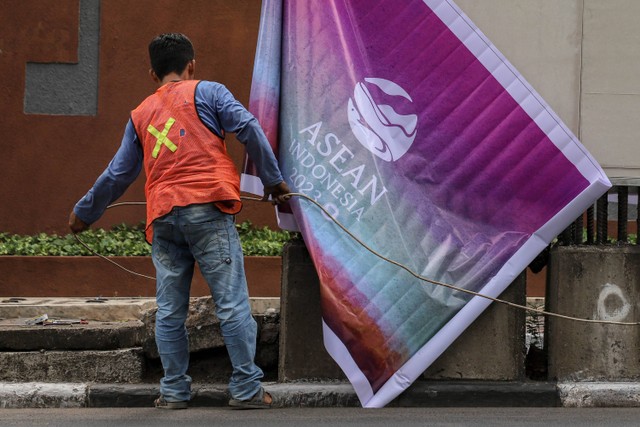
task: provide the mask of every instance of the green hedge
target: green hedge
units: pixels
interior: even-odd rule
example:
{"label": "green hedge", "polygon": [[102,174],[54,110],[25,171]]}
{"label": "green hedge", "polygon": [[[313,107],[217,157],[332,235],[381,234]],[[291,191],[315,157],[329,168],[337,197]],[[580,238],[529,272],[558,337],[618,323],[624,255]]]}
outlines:
{"label": "green hedge", "polygon": [[[31,236],[18,235],[7,233],[0,233],[0,255],[33,256],[87,256],[94,255],[78,243],[72,234],[61,236],[42,233]],[[99,254],[107,256],[147,256],[151,254],[151,246],[145,242],[143,230],[144,225],[132,226],[121,224],[109,230],[99,229],[85,231],[79,234],[80,239]],[[266,227],[259,228],[252,225],[249,220],[236,225],[241,241],[245,256],[281,256],[283,244],[291,239],[297,237],[297,233],[292,233],[285,231],[274,231]]]}

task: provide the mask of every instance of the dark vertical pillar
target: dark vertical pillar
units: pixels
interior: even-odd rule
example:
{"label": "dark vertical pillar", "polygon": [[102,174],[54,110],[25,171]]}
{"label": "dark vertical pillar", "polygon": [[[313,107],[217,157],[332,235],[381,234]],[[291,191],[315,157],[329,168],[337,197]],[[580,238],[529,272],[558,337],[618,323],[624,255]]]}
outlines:
{"label": "dark vertical pillar", "polygon": [[328,354],[324,347],[322,336],[322,329],[319,280],[316,271],[309,254],[302,240],[293,240],[286,245],[283,252],[283,262],[281,304],[280,349],[278,372],[278,380],[282,382],[294,380],[326,378],[335,379],[345,379],[344,375],[338,366]]}

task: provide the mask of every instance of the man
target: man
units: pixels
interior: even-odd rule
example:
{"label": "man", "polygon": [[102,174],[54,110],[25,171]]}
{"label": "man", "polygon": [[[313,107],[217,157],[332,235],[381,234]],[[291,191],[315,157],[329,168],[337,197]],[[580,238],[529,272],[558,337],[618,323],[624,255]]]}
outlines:
{"label": "man", "polygon": [[238,174],[224,144],[224,132],[235,132],[256,165],[265,188],[265,198],[270,196],[275,204],[288,200],[290,191],[283,179],[270,146],[256,119],[220,83],[194,80],[195,61],[193,45],[183,34],[162,34],[150,42],[151,77],[160,87],[132,112],[120,147],[109,165],[86,195],[74,207],[68,221],[74,234],[85,229],[102,215],[107,206],[117,199],[136,178],[144,165],[147,178],[145,188],[147,203],[146,239],[152,243],[152,257],[156,271],[156,297],[158,308],[156,322],[156,340],[164,371],[160,386],[161,396],[153,402],[157,408],[182,409],[189,405],[191,378],[186,374],[189,360],[188,340],[185,324],[188,309],[190,285],[196,260],[210,288],[233,369],[229,385],[230,405],[237,408],[269,408],[273,399],[261,386],[262,371],[254,363],[257,326],[251,315],[241,248],[233,217],[241,208]]}

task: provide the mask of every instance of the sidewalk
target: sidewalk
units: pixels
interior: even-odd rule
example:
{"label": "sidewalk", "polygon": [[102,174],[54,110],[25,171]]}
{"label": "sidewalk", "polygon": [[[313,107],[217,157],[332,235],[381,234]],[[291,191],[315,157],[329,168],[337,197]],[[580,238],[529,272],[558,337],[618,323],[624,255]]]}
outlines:
{"label": "sidewalk", "polygon": [[[0,361],[5,372],[0,379],[0,408],[107,407],[150,407],[158,394],[158,383],[143,375],[146,363],[143,356],[144,326],[140,319],[153,305],[153,300],[142,298],[104,300],[44,299],[0,303]],[[409,407],[640,407],[640,382],[561,383],[538,381],[451,381],[419,380],[387,406]],[[275,398],[275,407],[361,407],[351,384],[330,380],[280,383],[265,383],[265,387]],[[225,384],[194,377],[191,406],[210,407],[226,407],[229,399]],[[49,317],[74,318],[93,317],[87,325],[51,326],[26,326],[23,319],[37,316],[48,312]],[[279,299],[253,299],[252,304],[254,313],[273,313],[279,310]]]}

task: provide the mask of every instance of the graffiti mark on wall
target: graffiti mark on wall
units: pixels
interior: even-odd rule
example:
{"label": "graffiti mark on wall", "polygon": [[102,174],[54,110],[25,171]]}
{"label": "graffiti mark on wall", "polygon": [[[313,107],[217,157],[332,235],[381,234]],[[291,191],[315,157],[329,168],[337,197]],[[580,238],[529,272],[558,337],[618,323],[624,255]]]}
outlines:
{"label": "graffiti mark on wall", "polygon": [[79,13],[78,63],[43,63],[27,62],[26,67],[26,74],[24,104],[24,113],[29,114],[62,115],[97,115],[98,94],[100,7],[100,0],[80,0]]}
{"label": "graffiti mark on wall", "polygon": [[602,320],[617,321],[623,321],[629,314],[631,310],[631,305],[628,301],[622,289],[618,285],[607,283],[603,287],[599,295],[597,305],[597,310],[598,318]]}

